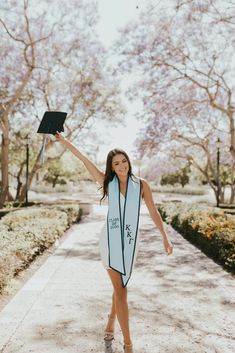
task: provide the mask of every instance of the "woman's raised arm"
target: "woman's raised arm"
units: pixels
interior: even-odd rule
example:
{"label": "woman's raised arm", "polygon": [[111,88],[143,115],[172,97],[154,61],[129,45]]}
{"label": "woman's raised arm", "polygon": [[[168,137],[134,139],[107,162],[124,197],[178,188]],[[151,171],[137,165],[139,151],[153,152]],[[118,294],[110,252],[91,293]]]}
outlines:
{"label": "woman's raised arm", "polygon": [[60,133],[58,131],[55,136],[58,141],[72,152],[78,159],[82,161],[84,165],[93,178],[102,186],[103,186],[104,177],[104,173],[97,168],[95,164],[94,164],[84,155],[68,140]]}

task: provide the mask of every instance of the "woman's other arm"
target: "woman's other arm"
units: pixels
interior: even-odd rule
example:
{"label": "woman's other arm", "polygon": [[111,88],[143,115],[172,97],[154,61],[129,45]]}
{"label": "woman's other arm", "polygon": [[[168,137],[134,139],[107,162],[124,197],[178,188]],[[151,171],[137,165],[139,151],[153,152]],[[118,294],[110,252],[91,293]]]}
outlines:
{"label": "woman's other arm", "polygon": [[102,186],[103,186],[104,177],[104,173],[98,169],[94,163],[93,163],[83,154],[68,140],[60,133],[57,132],[55,136],[57,140],[74,154],[78,159],[82,161],[84,165],[93,178]]}
{"label": "woman's other arm", "polygon": [[164,228],[164,225],[161,216],[154,203],[151,189],[149,185],[146,180],[142,179],[143,189],[143,196],[147,207],[149,211],[149,213],[155,224],[158,228],[162,234],[164,247],[167,254],[168,255],[172,254],[173,250],[173,247],[169,238]]}

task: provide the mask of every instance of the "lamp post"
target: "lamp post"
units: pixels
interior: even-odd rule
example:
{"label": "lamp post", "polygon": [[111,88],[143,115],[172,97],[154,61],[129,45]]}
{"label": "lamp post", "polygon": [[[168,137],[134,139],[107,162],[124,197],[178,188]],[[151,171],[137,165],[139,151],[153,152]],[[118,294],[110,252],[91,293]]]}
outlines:
{"label": "lamp post", "polygon": [[221,141],[218,137],[216,145],[217,147],[217,189],[216,200],[217,198],[216,206],[219,207],[220,199],[220,188],[221,190],[220,185],[220,151]]}
{"label": "lamp post", "polygon": [[26,185],[25,200],[25,204],[27,207],[28,203],[28,191],[29,175],[29,135],[27,135],[26,138]]}

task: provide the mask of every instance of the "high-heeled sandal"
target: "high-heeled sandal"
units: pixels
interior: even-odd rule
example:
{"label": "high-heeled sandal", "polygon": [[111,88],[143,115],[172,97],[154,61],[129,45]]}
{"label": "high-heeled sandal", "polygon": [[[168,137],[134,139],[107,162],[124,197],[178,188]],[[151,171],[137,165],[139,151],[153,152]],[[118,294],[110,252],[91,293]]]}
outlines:
{"label": "high-heeled sandal", "polygon": [[134,353],[133,350],[133,345],[131,344],[127,345],[125,343],[123,347],[124,349],[124,353]]}
{"label": "high-heeled sandal", "polygon": [[[114,331],[105,331],[104,334],[104,340],[106,341],[110,341],[114,340]],[[111,322],[114,322],[115,320],[115,318],[111,318],[109,315],[108,318]]]}
{"label": "high-heeled sandal", "polygon": [[112,340],[107,340],[103,341],[105,342],[105,353],[113,353],[112,344]]}

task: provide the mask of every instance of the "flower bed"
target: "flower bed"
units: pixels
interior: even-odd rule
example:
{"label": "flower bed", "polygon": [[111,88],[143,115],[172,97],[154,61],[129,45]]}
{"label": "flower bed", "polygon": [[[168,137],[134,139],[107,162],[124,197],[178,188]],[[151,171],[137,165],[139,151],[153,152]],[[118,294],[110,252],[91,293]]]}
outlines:
{"label": "flower bed", "polygon": [[20,271],[28,266],[31,261],[54,243],[56,239],[62,236],[67,228],[69,228],[71,224],[79,220],[81,216],[81,213],[78,205],[74,204],[65,205],[38,206],[36,207],[21,209],[9,213],[0,220],[0,292],[10,279]]}
{"label": "flower bed", "polygon": [[221,265],[230,272],[235,273],[235,217],[231,215],[226,214],[218,208],[209,207],[201,205],[183,204],[184,205],[169,203],[169,204],[157,206],[163,219],[170,224],[188,240],[202,250],[207,255],[213,259],[217,263]]}

